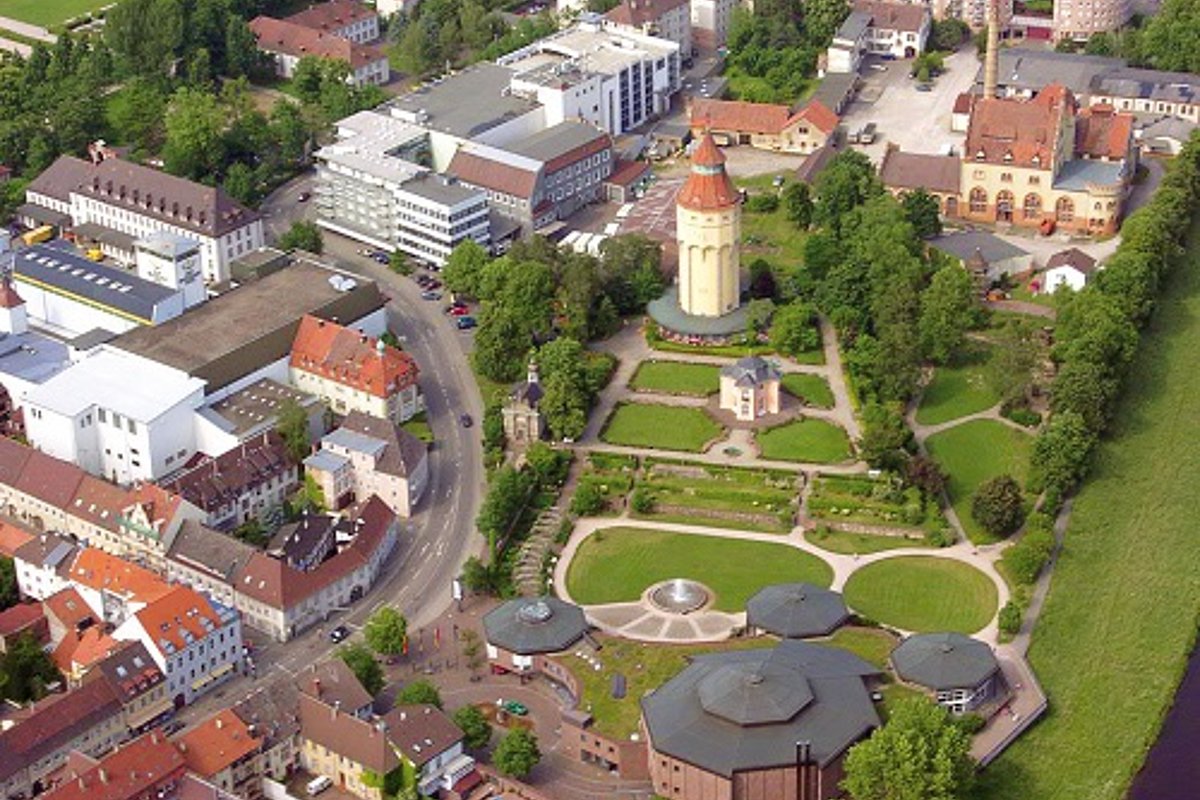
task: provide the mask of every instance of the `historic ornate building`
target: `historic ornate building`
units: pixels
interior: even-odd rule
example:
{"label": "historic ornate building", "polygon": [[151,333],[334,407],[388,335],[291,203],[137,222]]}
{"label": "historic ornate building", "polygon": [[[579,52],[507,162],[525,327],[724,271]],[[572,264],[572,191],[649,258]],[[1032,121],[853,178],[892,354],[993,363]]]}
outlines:
{"label": "historic ornate building", "polygon": [[525,444],[540,440],[544,431],[544,421],[538,406],[543,393],[539,379],[537,362],[531,359],[528,367],[527,380],[516,387],[502,410],[504,432],[509,441],[515,444]]}
{"label": "historic ornate building", "polygon": [[691,172],[677,199],[677,237],[679,252],[678,286],[680,307],[687,314],[704,317],[719,317],[734,310],[739,306],[740,230],[740,209],[737,192],[725,169],[725,156],[716,145],[710,133],[706,132],[693,153]]}

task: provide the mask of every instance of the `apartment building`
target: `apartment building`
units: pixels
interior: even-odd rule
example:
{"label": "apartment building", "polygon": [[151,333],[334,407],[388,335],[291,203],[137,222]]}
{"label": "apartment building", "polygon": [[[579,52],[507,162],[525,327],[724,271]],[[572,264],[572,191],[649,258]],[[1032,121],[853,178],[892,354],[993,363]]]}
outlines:
{"label": "apartment building", "polygon": [[93,148],[93,161],[62,155],[26,187],[26,203],[18,209],[18,218],[26,225],[54,224],[62,227],[81,240],[95,241],[105,253],[129,264],[135,260],[134,242],[164,231],[198,241],[204,282],[209,285],[229,279],[229,262],[264,245],[261,216],[236,202],[219,187],[210,187],[114,157],[104,157],[104,148]]}
{"label": "apartment building", "polygon": [[181,789],[186,779],[186,763],[176,747],[161,732],[154,730],[98,758],[72,758],[57,787],[46,795],[46,800],[171,800],[182,796]]}
{"label": "apartment building", "polygon": [[1007,26],[1014,15],[1014,7],[1013,0],[932,0],[930,7],[934,19],[940,20],[953,18],[963,20],[974,30],[980,30],[986,26],[987,9],[989,4],[995,1],[998,5],[999,19],[1002,31]]}
{"label": "apartment building", "polygon": [[318,180],[315,201],[318,225],[386,250],[398,250],[420,261],[441,265],[458,243],[469,238],[487,246],[490,240],[487,202],[482,192],[433,173],[420,162],[428,160],[428,134],[419,127],[374,111],[363,111],[337,122],[337,142],[317,150]]}
{"label": "apartment building", "polygon": [[307,8],[285,18],[289,22],[345,39],[355,44],[364,44],[379,39],[381,34],[379,15],[375,8],[357,0],[330,0],[311,5]]}
{"label": "apartment building", "polygon": [[883,0],[856,0],[853,6],[854,10],[870,16],[870,21],[866,34],[867,52],[889,55],[896,58],[912,58],[925,51],[933,19],[929,9],[926,5]]}
{"label": "apartment building", "polygon": [[196,774],[220,789],[249,800],[261,796],[261,755],[263,740],[229,708],[217,712],[193,727],[174,741],[183,758],[189,772]]}
{"label": "apartment building", "polygon": [[1129,22],[1134,10],[1132,0],[1055,0],[1053,7],[1053,22],[1055,38],[1059,40],[1066,39],[1085,41],[1096,33],[1118,30]]}
{"label": "apartment building", "polygon": [[692,11],[688,0],[624,0],[604,15],[606,28],[617,32],[636,33],[665,39],[679,45],[682,62],[690,62],[693,53],[692,30]]}
{"label": "apartment building", "polygon": [[260,15],[250,22],[249,26],[256,39],[258,49],[272,58],[277,76],[291,78],[301,58],[314,57],[345,62],[350,70],[348,82],[356,86],[385,84],[390,78],[390,69],[386,52],[382,47],[358,42],[287,19],[277,19]]}

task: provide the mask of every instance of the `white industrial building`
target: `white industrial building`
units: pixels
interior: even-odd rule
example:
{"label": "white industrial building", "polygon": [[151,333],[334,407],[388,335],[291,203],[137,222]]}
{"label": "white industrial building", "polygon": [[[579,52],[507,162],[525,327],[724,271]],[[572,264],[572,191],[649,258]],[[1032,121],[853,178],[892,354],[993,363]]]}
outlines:
{"label": "white industrial building", "polygon": [[180,371],[139,356],[103,346],[30,391],[25,398],[25,423],[29,441],[38,449],[54,457],[72,462],[88,472],[121,484],[154,480],[180,467],[196,452],[194,417],[203,400],[204,382]]}
{"label": "white industrial building", "polygon": [[206,298],[206,290],[203,282],[199,244],[195,239],[164,231],[160,231],[134,242],[136,271],[139,277],[178,291],[182,294],[184,308],[190,308],[203,302]]}

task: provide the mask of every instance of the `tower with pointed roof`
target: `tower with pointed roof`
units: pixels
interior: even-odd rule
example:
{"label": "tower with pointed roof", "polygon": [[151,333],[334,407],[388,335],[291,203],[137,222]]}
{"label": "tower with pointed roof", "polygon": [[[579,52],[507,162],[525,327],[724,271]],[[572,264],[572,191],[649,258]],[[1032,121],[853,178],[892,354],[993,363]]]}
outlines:
{"label": "tower with pointed roof", "polygon": [[6,273],[0,279],[0,334],[10,334],[17,335],[25,333],[28,329],[27,318],[25,303],[13,287],[10,275]]}
{"label": "tower with pointed roof", "polygon": [[678,283],[679,306],[687,314],[700,317],[719,317],[738,309],[740,293],[740,205],[737,191],[725,170],[725,158],[709,132],[705,132],[693,153],[691,172],[677,198],[677,238],[679,254]]}

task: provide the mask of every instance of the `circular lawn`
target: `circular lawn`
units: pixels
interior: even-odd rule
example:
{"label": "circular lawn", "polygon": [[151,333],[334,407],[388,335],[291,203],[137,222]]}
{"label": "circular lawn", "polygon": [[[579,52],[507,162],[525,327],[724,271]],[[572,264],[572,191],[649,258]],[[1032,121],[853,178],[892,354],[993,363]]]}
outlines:
{"label": "circular lawn", "polygon": [[782,544],[618,526],[600,529],[581,542],[568,568],[567,587],[573,601],[584,605],[636,601],[652,585],[671,578],[687,578],[701,582],[715,593],[714,609],[732,613],[743,611],[748,598],[765,586],[784,582],[809,582],[826,588],[832,581],[832,569],[819,558],[796,548]]}
{"label": "circular lawn", "polygon": [[865,566],[853,573],[845,586],[844,594],[847,604],[861,616],[908,631],[919,632],[937,632],[948,631],[971,634],[985,627],[996,614],[998,603],[997,587],[988,576],[971,566],[948,559],[924,556],[907,556],[879,561]]}

